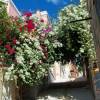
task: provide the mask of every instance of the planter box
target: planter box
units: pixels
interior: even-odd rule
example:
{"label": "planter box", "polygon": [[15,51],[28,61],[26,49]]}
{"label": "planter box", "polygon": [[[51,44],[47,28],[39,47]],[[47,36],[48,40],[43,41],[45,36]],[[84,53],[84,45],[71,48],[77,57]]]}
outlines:
{"label": "planter box", "polygon": [[17,90],[16,85],[14,80],[8,81],[4,79],[5,72],[7,71],[7,68],[0,68],[0,100],[16,100],[16,95],[17,97],[16,93],[17,95]]}

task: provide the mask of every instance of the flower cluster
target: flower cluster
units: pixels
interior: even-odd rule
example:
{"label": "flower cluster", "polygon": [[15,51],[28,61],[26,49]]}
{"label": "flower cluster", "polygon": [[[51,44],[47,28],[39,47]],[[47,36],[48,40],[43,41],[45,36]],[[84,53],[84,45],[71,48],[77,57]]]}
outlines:
{"label": "flower cluster", "polygon": [[1,62],[3,66],[8,67],[6,66],[10,66],[11,62],[12,64],[15,59],[16,49],[18,37],[17,31],[14,24],[13,23],[11,19],[12,18],[8,18],[5,22],[5,20],[1,21],[0,28],[0,59],[3,59],[3,61]]}
{"label": "flower cluster", "polygon": [[[48,67],[50,67],[49,62],[49,56],[51,62],[51,55],[50,49],[54,46],[52,46],[52,41],[49,41],[49,34],[53,32],[52,29],[51,25],[45,23],[44,19],[32,16],[32,13],[28,12],[28,13],[23,14],[23,16],[19,18],[11,18],[11,24],[9,28],[5,31],[3,35],[1,33],[0,36],[0,50],[2,55],[0,57],[4,57],[5,60],[6,58],[6,62],[5,62],[8,67],[8,65],[10,66],[8,69],[8,73],[6,73],[7,79],[12,77],[11,76],[15,77],[15,76],[22,82],[26,84],[39,84],[43,78],[46,73],[47,73]],[[12,74],[13,72],[13,76]],[[9,75],[10,77],[8,77]]]}
{"label": "flower cluster", "polygon": [[[5,51],[5,53],[7,53],[8,55],[13,55],[15,53],[15,49],[13,48],[16,45],[16,41],[17,41],[16,37],[11,37],[11,35],[7,33],[6,33],[7,34],[0,37],[0,46],[5,48],[3,49]],[[4,52],[1,50],[1,52]],[[4,49],[5,49],[5,50]]]}

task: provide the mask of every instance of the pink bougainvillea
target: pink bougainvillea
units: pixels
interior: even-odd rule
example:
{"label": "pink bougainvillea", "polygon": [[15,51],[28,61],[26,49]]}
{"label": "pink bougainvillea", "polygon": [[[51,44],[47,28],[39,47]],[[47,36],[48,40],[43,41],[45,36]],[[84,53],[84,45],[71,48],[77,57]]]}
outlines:
{"label": "pink bougainvillea", "polygon": [[40,22],[44,22],[44,19],[41,19]]}
{"label": "pink bougainvillea", "polygon": [[15,49],[13,48],[9,48],[7,51],[9,55],[11,55],[15,53]]}
{"label": "pink bougainvillea", "polygon": [[11,45],[10,44],[6,44],[5,47],[6,49],[10,49],[11,47]]}
{"label": "pink bougainvillea", "polygon": [[29,20],[25,22],[28,23],[24,26],[27,28],[28,32],[31,32],[34,28],[35,30],[35,25],[32,20]]}
{"label": "pink bougainvillea", "polygon": [[16,45],[17,39],[14,37],[12,41],[14,45]]}
{"label": "pink bougainvillea", "polygon": [[[39,83],[42,78],[43,80],[44,74],[45,76],[46,70],[47,68],[44,66],[48,66],[48,62],[50,61],[47,61],[49,58],[50,53],[48,48],[49,47],[51,42],[49,42],[45,43],[46,40],[49,41],[48,37],[49,32],[52,31],[50,25],[46,25],[44,19],[38,18],[33,16],[32,18],[32,13],[28,12],[27,13],[23,13],[25,14],[21,17],[19,18],[11,18],[11,26],[5,29],[5,32],[3,32],[3,35],[0,34],[0,51],[2,54],[5,60],[4,61],[5,64],[9,66],[9,67],[13,65],[13,70],[11,71],[15,72],[14,75],[21,79],[21,82],[23,82],[27,84]],[[23,72],[22,74],[20,71],[21,69]],[[26,75],[27,72],[29,76]],[[4,30],[3,28],[1,32],[0,33]],[[24,80],[23,78],[24,75]],[[33,78],[34,75],[34,80]],[[8,29],[9,31],[7,31]],[[51,59],[50,60],[51,62]],[[34,70],[36,71],[33,71]]]}
{"label": "pink bougainvillea", "polygon": [[1,39],[0,41],[0,45],[2,45],[3,41]]}
{"label": "pink bougainvillea", "polygon": [[32,13],[30,12],[26,12],[25,11],[24,16],[28,17],[32,16]]}

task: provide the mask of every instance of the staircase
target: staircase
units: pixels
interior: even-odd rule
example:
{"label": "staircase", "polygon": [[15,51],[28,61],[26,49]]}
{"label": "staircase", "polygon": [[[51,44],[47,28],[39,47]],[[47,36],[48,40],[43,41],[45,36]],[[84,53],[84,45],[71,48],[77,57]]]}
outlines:
{"label": "staircase", "polygon": [[100,90],[96,90],[96,100],[100,100]]}
{"label": "staircase", "polygon": [[93,97],[93,96],[90,90],[88,89],[90,88],[86,88],[85,87],[81,88],[60,88],[50,89],[46,90],[41,92],[43,93],[40,93],[37,99],[38,100],[94,100]]}

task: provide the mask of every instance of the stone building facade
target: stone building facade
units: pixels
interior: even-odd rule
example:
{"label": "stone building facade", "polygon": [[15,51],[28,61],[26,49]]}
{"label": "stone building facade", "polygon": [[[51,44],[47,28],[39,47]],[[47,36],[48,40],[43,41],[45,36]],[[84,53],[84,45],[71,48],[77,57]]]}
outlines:
{"label": "stone building facade", "polygon": [[[12,0],[5,0],[2,2],[6,3],[7,7],[7,12],[9,16],[18,17],[22,15],[20,11],[19,11],[17,7]],[[32,15],[44,20],[44,23],[49,24],[50,22],[49,18],[48,13],[47,11],[36,11],[36,13]]]}
{"label": "stone building facade", "polygon": [[5,0],[2,2],[6,3],[7,7],[7,12],[9,16],[11,16],[16,17],[17,15],[17,17],[21,15],[21,14],[12,0]]}
{"label": "stone building facade", "polygon": [[39,19],[43,19],[45,24],[50,24],[50,20],[48,14],[48,12],[46,11],[38,11],[40,10],[36,11],[36,13],[32,15],[38,17]]}

